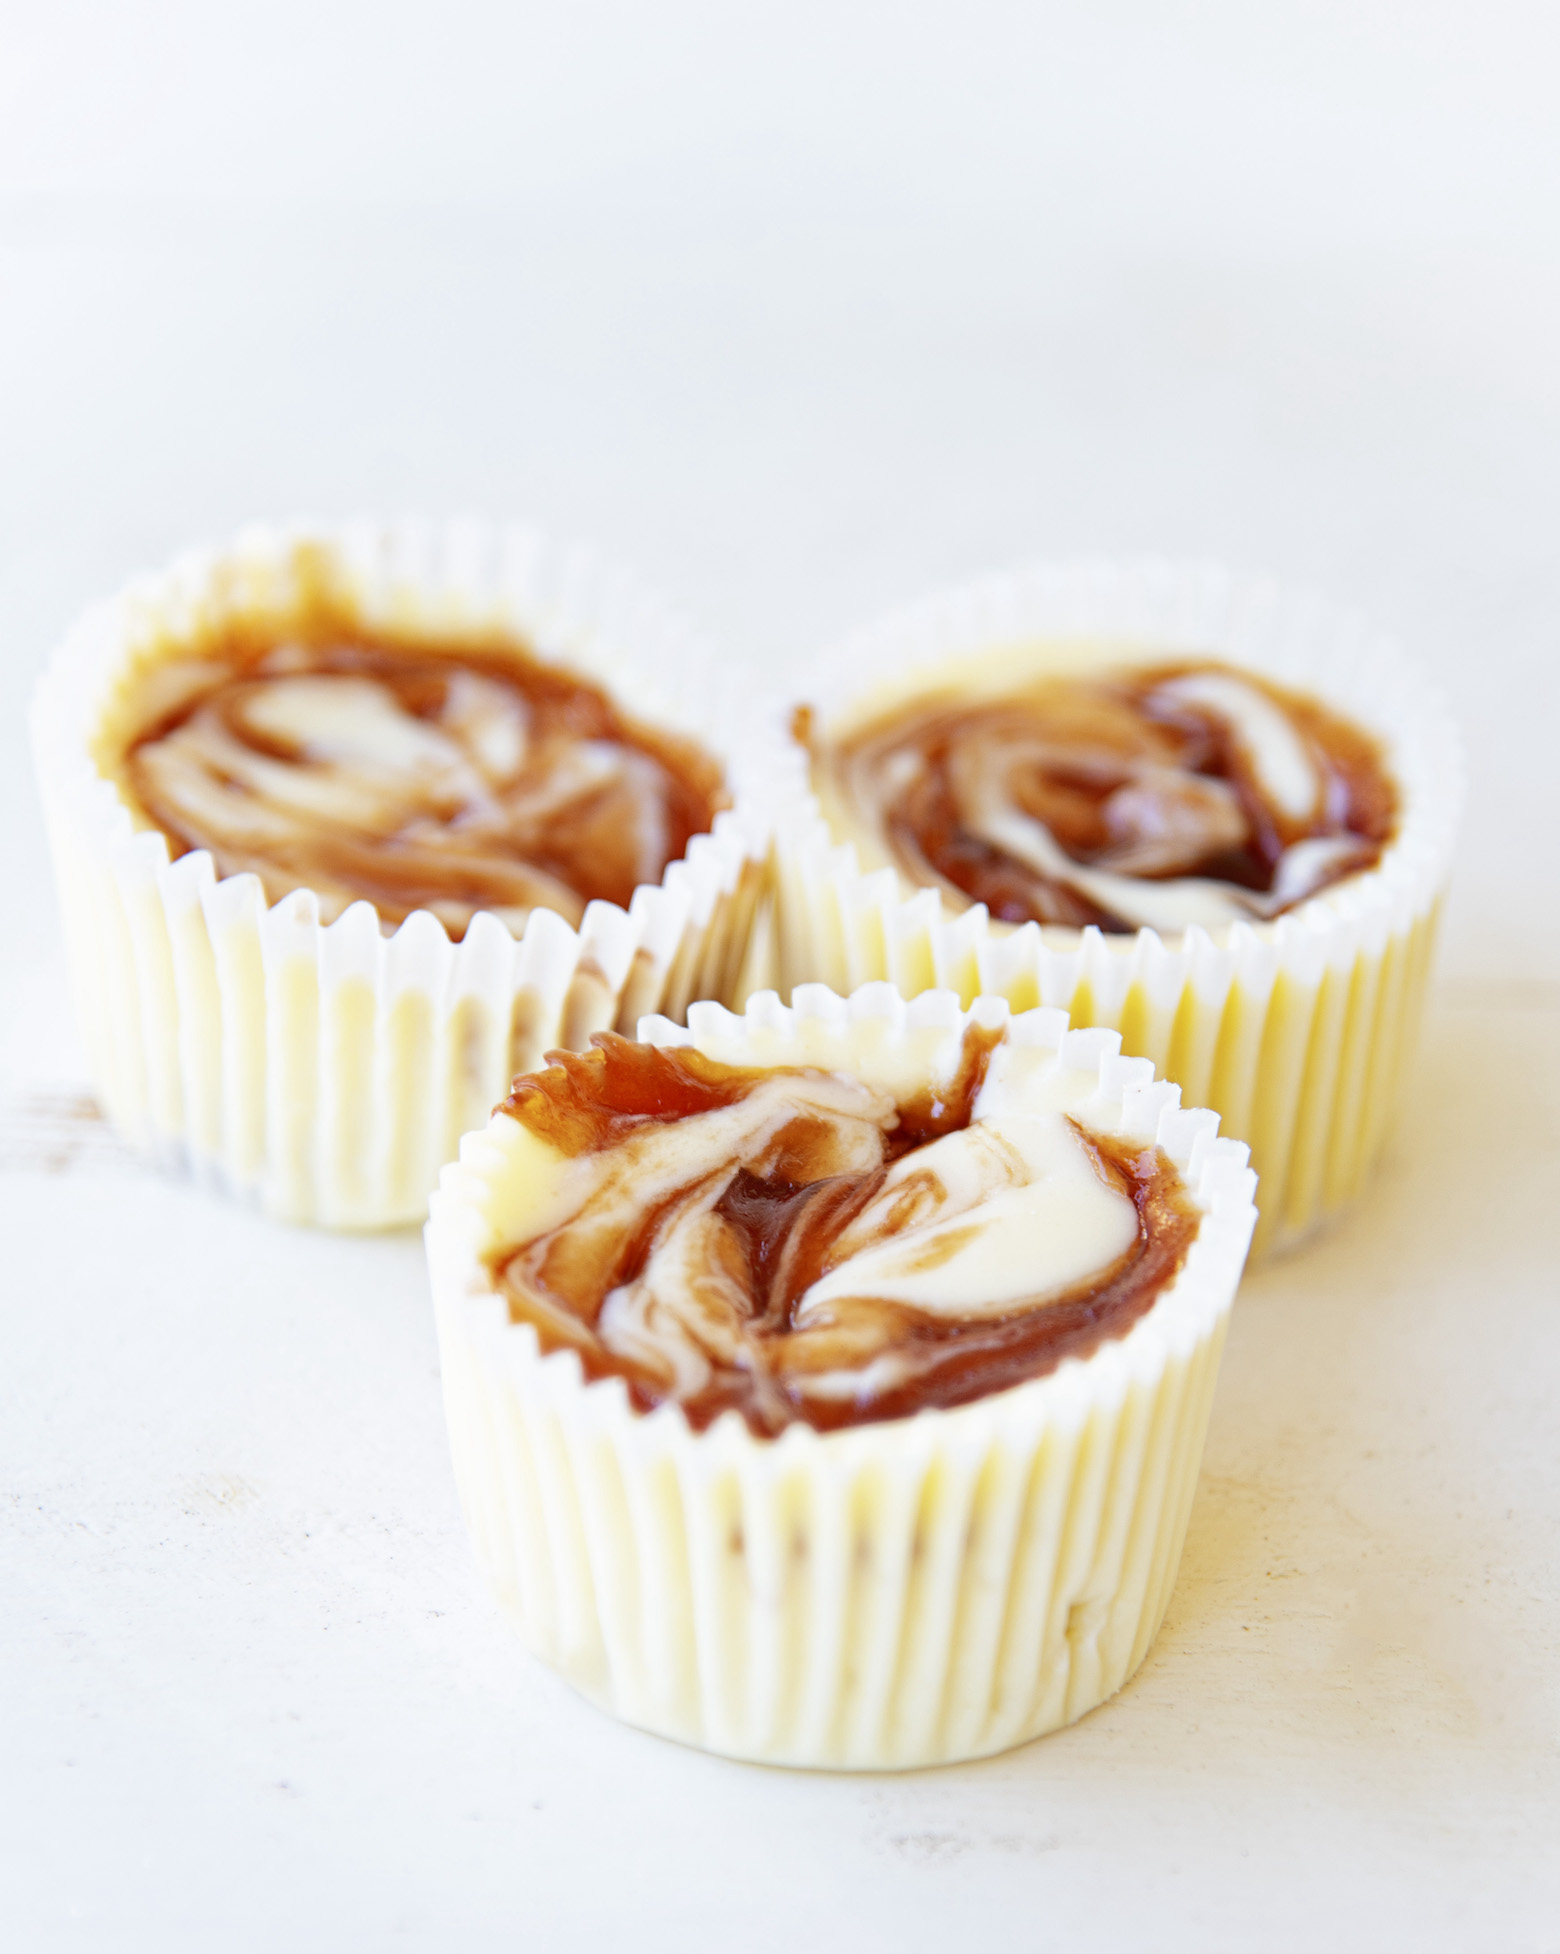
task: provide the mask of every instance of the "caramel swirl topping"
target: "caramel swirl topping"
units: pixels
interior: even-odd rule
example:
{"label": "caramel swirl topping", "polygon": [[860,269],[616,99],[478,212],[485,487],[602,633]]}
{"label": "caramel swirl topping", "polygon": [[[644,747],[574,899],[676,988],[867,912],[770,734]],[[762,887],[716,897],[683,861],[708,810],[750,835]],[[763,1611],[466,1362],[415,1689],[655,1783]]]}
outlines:
{"label": "caramel swirl topping", "polygon": [[546,906],[577,926],[594,897],[627,906],[637,885],[655,881],[727,802],[720,769],[695,743],[634,722],[597,686],[499,636],[446,642],[370,626],[338,608],[306,609],[279,632],[234,625],[189,657],[161,659],[147,670],[140,729],[122,759],[126,789],[179,853],[209,848],[221,875],[256,872],[271,903],[300,886],[316,891],[327,922],[357,898],[373,902],[386,926],[428,908],[459,938],[479,910],[491,911],[518,934],[533,907]]}
{"label": "caramel swirl topping", "polygon": [[732,1068],[689,1049],[657,1049],[604,1034],[585,1055],[553,1054],[550,1069],[519,1081],[504,1109],[552,1151],[554,1184],[538,1169],[539,1232],[492,1253],[493,1276],[514,1320],[533,1324],[545,1350],[575,1349],[589,1377],[620,1376],[641,1410],[675,1399],[698,1429],[732,1408],[762,1437],[800,1419],[822,1430],[960,1404],[1048,1371],[1128,1331],[1175,1273],[1197,1228],[1197,1212],[1162,1152],[1091,1133],[1066,1111],[1068,1093],[1013,1089],[996,1036],[971,1027],[953,1080],[906,1103],[852,1075],[803,1067]]}
{"label": "caramel swirl topping", "polygon": [[830,742],[803,708],[795,732],[811,751],[815,784],[845,828],[863,827],[912,881],[985,906],[996,919],[1132,931],[1145,925],[1163,930],[1275,917],[1342,879],[1374,865],[1396,829],[1397,795],[1376,740],[1315,701],[1243,671],[1205,660],[1089,675],[1046,676],[986,698],[927,693]]}

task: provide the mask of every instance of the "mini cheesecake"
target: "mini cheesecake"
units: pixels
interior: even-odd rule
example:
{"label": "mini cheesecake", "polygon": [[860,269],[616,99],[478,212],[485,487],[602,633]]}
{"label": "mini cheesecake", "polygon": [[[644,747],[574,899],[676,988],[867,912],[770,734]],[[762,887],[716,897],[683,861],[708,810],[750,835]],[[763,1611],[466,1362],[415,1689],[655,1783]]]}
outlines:
{"label": "mini cheesecake", "polygon": [[660,606],[614,572],[523,531],[362,525],[336,531],[258,531],[136,584],[82,621],[55,656],[37,691],[32,725],[82,1029],[99,1092],[117,1125],[147,1151],[291,1220],[364,1228],[420,1220],[440,1165],[540,1053],[658,1009],[679,1015],[694,997],[733,997],[766,872],[762,845],[732,812],[735,745],[709,657]]}
{"label": "mini cheesecake", "polygon": [[1068,1032],[1063,1015],[927,994],[909,1005],[881,984],[847,1002],[814,986],[788,1011],[762,993],[742,1017],[698,1005],[686,1031],[648,1019],[637,1043],[609,1035],[523,1079],[444,1178],[427,1231],[457,1478],[484,1569],[528,1644],[586,1693],[633,1722],[706,1747],[767,1761],[873,1768],[946,1761],[1005,1747],[1074,1719],[1118,1689],[1147,1653],[1175,1575],[1225,1322],[1255,1218],[1245,1153],[1102,1032]]}
{"label": "mini cheesecake", "polygon": [[908,994],[935,985],[1067,1008],[1074,1022],[1107,1025],[1250,1145],[1265,1190],[1259,1246],[1291,1244],[1356,1195],[1382,1149],[1399,1078],[1412,1047],[1462,799],[1460,743],[1439,696],[1388,646],[1343,614],[1202,568],[1130,564],[1030,570],[945,594],[870,628],[817,660],[775,709],[778,748],[767,803],[778,833],[778,983],[888,979]]}

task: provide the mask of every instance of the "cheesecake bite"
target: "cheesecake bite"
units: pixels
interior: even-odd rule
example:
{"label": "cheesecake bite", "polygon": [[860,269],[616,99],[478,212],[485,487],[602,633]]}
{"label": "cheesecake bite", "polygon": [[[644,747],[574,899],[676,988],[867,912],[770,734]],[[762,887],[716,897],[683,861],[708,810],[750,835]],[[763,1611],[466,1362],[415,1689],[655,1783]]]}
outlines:
{"label": "cheesecake bite", "polygon": [[1076,1719],[1122,1686],[1151,1646],[1176,1573],[1226,1321],[1255,1219],[1247,1155],[1103,1031],[1069,1032],[1064,1015],[929,992],[909,1003],[879,983],[849,998],[804,985],[792,1008],[761,992],[742,1016],[697,1004],[685,1031],[659,1018],[523,1078],[484,1131],[468,1136],[433,1201],[427,1243],[457,1484],[483,1572],[526,1643],[591,1699],[644,1727],[733,1756],[813,1767],[904,1768],[991,1753]]}
{"label": "cheesecake bite", "polygon": [[336,528],[259,527],[137,579],[80,618],[53,654],[33,701],[32,734],[82,1035],[97,1090],[120,1132],[156,1160],[294,1221],[356,1230],[421,1220],[440,1165],[542,1053],[739,990],[768,877],[768,833],[737,810],[749,763],[713,656],[659,597],[581,549],[511,526],[358,522]]}

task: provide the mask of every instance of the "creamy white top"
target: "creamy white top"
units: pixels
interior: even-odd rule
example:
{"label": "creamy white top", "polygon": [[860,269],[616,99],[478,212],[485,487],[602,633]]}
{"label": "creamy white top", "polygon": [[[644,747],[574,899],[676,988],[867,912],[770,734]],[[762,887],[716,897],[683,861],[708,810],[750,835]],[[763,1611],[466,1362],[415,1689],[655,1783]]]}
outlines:
{"label": "creamy white top", "polygon": [[[956,900],[1004,901],[1015,888],[1028,889],[1039,920],[1087,920],[1098,910],[1109,927],[1176,931],[1276,916],[1374,856],[1374,844],[1353,826],[1349,768],[1318,731],[1320,716],[1296,717],[1295,702],[1230,668],[1207,666],[1182,671],[1056,675],[1031,692],[1015,679],[1013,692],[910,696],[889,712],[814,748],[814,778],[831,822],[864,841],[869,857],[895,859],[915,882],[942,886]],[[1210,750],[1197,725],[1219,729],[1224,749]],[[969,843],[993,852],[978,863]]]}
{"label": "creamy white top", "polygon": [[902,1310],[971,1323],[1046,1304],[1111,1269],[1137,1241],[1140,1220],[1133,1199],[1102,1175],[1072,1117],[1097,1083],[1054,1064],[1039,1077],[1004,1066],[999,1048],[968,1125],[901,1156],[831,1244],[826,1265],[800,1296],[787,1335],[767,1337],[755,1314],[752,1275],[719,1204],[739,1174],[782,1177],[804,1136],[810,1179],[869,1174],[881,1167],[898,1108],[889,1094],[839,1073],[786,1071],[762,1077],[733,1105],[633,1130],[615,1146],[556,1162],[551,1189],[536,1188],[548,1235],[505,1265],[533,1313],[561,1338],[580,1344],[588,1333],[548,1296],[549,1255],[563,1255],[563,1274],[656,1216],[640,1272],[607,1293],[591,1333],[606,1350],[654,1377],[677,1398],[696,1398],[716,1368],[774,1376],[805,1398],[856,1398],[890,1389],[908,1379],[916,1360],[897,1333]]}
{"label": "creamy white top", "polygon": [[708,792],[677,777],[676,763],[626,729],[603,694],[565,675],[531,697],[526,665],[517,659],[513,676],[446,655],[373,649],[361,654],[365,669],[317,668],[333,655],[282,644],[257,667],[228,671],[194,661],[152,675],[165,690],[186,673],[192,700],[168,725],[133,746],[126,762],[132,791],[153,820],[186,845],[210,848],[222,873],[257,872],[272,901],[301,884],[315,890],[327,921],[357,897],[374,901],[389,922],[426,907],[459,934],[481,907],[519,933],[533,907],[547,906],[577,925],[593,895],[625,903],[642,883],[654,882],[712,815]]}

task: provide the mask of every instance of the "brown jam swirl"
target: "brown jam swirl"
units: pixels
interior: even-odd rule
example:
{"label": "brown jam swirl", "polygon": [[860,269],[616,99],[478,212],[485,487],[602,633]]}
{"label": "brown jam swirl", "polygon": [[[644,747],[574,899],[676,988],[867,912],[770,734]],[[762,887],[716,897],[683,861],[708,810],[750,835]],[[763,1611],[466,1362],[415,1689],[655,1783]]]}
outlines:
{"label": "brown jam swirl", "polygon": [[551,907],[577,927],[592,898],[627,905],[639,884],[656,881],[729,802],[719,765],[695,743],[633,720],[600,688],[498,631],[444,638],[367,622],[349,605],[322,591],[282,620],[232,619],[147,666],[136,732],[116,764],[126,791],[178,854],[208,848],[221,876],[254,871],[271,903],[299,887],[316,891],[326,921],[360,898],[374,904],[385,927],[427,908],[459,938],[479,911],[490,911],[518,932],[534,907]]}
{"label": "brown jam swirl", "polygon": [[[960,1405],[1048,1372],[1128,1332],[1175,1275],[1198,1228],[1198,1215],[1172,1163],[1158,1149],[1072,1128],[1098,1179],[1130,1200],[1138,1218],[1130,1247],[1087,1281],[989,1313],[937,1314],[881,1297],[852,1295],[820,1314],[800,1307],[814,1282],[841,1263],[838,1244],[879,1194],[893,1165],[967,1126],[998,1034],[970,1026],[956,1076],[945,1090],[899,1103],[838,1073],[726,1066],[693,1050],[654,1048],[603,1034],[588,1054],[553,1054],[550,1068],[520,1081],[502,1109],[563,1156],[591,1191],[564,1224],[490,1255],[493,1276],[514,1321],[533,1324],[544,1350],[575,1349],[589,1378],[621,1377],[641,1411],[675,1398],[696,1430],[735,1409],[757,1436],[772,1436],[797,1420],[823,1430]],[[669,1182],[655,1168],[657,1137],[680,1123],[721,1116],[762,1094],[784,1097],[750,1142]],[[676,1338],[613,1343],[609,1319],[665,1247],[674,1224],[689,1228],[694,1251],[676,1264]],[[931,1169],[902,1176],[881,1232],[911,1226],[927,1195]]]}
{"label": "brown jam swirl", "polygon": [[[947,689],[915,698],[835,742],[824,738],[809,707],[798,710],[792,730],[811,755],[814,779],[847,820],[864,823],[910,880],[984,906],[999,921],[1097,927],[1107,932],[1277,916],[1346,877],[1374,866],[1397,829],[1398,795],[1378,740],[1310,697],[1213,660],[1194,660],[1119,670],[1102,676],[1053,674],[988,697],[964,698]],[[1258,715],[1278,714],[1286,751],[1309,770],[1312,796],[1277,793],[1238,717],[1220,709],[1217,691],[1234,683]],[[1166,885],[1158,900],[1140,885]]]}

